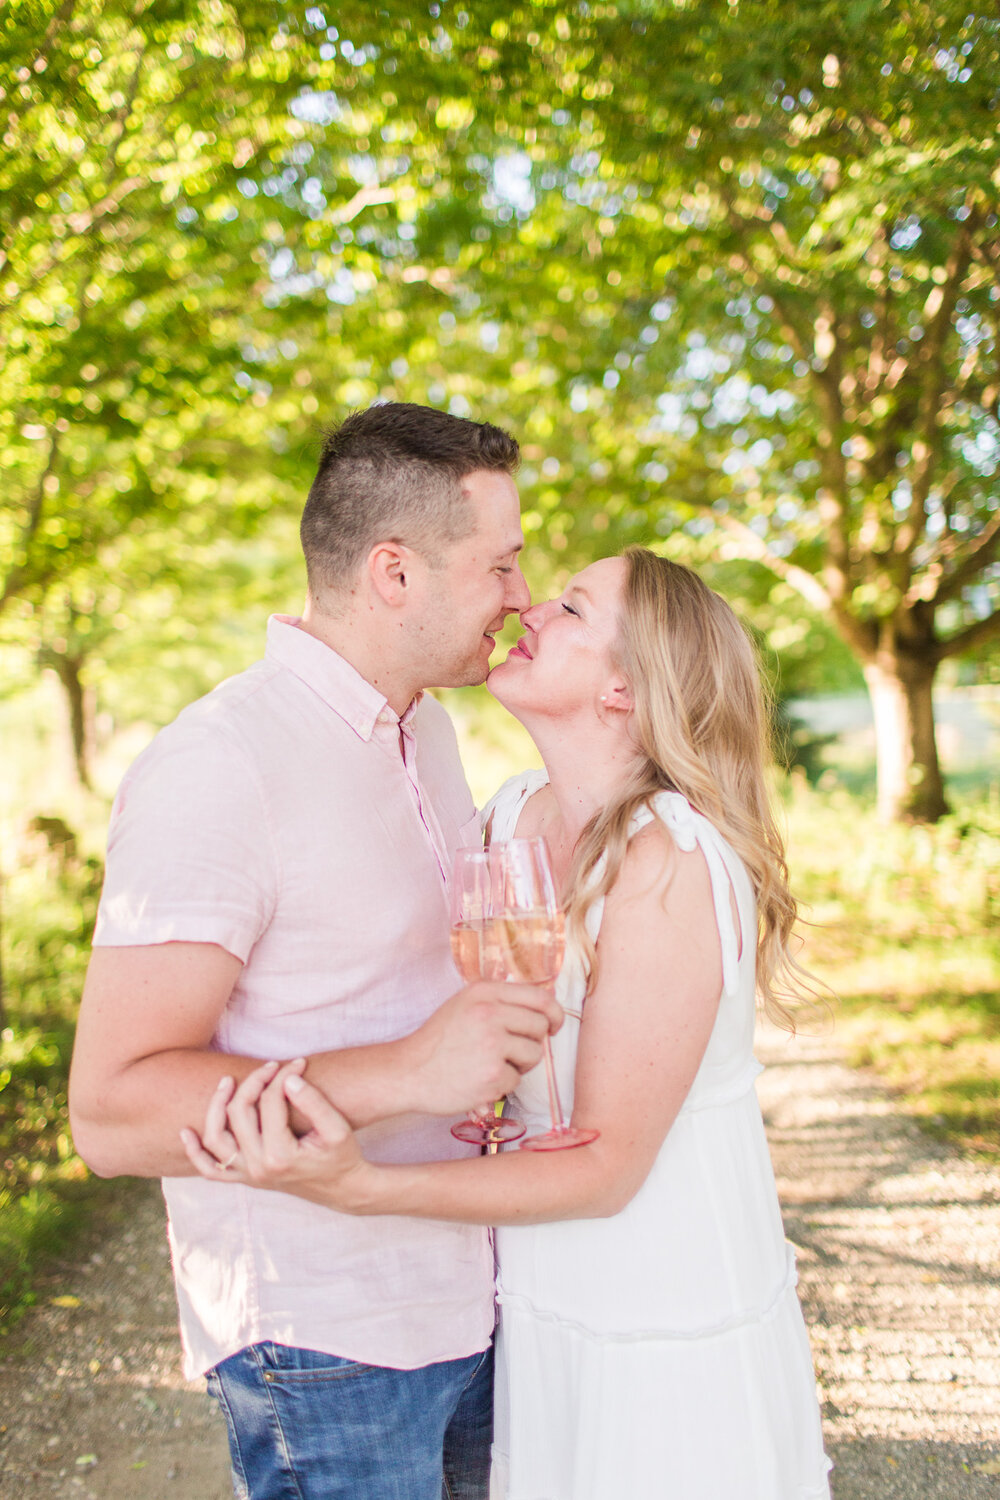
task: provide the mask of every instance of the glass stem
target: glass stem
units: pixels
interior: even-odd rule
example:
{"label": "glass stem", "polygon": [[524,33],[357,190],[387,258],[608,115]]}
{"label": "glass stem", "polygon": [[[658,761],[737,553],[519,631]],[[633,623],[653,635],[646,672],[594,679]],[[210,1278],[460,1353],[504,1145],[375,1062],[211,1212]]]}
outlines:
{"label": "glass stem", "polygon": [[555,1074],[554,1060],[552,1055],[549,1036],[547,1034],[543,1042],[543,1053],[549,1098],[549,1104],[552,1126],[555,1131],[563,1131],[565,1127]]}

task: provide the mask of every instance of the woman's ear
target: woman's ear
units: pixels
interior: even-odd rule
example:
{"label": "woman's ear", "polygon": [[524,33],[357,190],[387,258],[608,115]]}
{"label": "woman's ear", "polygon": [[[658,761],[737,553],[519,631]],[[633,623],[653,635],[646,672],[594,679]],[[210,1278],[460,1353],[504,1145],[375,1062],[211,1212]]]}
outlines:
{"label": "woman's ear", "polygon": [[612,681],[608,686],[606,692],[601,695],[600,702],[603,709],[610,712],[630,713],[634,706],[632,695],[627,683],[623,679],[619,678]]}

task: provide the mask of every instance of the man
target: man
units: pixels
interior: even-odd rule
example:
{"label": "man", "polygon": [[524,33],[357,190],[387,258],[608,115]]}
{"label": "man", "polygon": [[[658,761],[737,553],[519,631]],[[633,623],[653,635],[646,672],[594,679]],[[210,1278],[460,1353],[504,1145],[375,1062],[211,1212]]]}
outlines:
{"label": "man", "polygon": [[498,429],[409,404],[388,404],[352,415],[328,440],[301,521],[309,594],[303,619],[271,618],[266,658],[189,708],[153,742],[125,778],[112,815],[106,880],[81,1012],[71,1082],[72,1122],[78,1150],[99,1174],[163,1175],[188,1377],[205,1371],[227,1417],[237,1494],[257,1500],[434,1500],[485,1496],[488,1470],[493,1261],[484,1231],[420,1221],[349,1219],[284,1195],[210,1184],[192,1176],[178,1132],[201,1121],[212,1092],[267,1058],[309,1056],[309,1075],[365,1133],[368,1155],[396,1161],[462,1153],[443,1118],[506,1093],[539,1058],[541,1039],[560,1014],[543,990],[484,982],[453,992],[445,882],[455,848],[479,835],[449,718],[423,688],[483,682],[497,629],[530,600],[517,558],[522,545],[513,440]]}

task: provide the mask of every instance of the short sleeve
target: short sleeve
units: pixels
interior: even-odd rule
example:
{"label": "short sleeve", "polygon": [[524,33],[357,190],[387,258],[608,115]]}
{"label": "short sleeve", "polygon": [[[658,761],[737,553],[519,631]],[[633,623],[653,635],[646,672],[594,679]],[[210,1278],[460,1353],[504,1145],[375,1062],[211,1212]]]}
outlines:
{"label": "short sleeve", "polygon": [[163,731],[130,769],[115,800],[110,825],[105,879],[94,938],[95,946],[135,946],[179,941],[216,943],[244,962],[267,925],[275,906],[279,873],[261,788],[249,757],[219,729],[174,725]]}

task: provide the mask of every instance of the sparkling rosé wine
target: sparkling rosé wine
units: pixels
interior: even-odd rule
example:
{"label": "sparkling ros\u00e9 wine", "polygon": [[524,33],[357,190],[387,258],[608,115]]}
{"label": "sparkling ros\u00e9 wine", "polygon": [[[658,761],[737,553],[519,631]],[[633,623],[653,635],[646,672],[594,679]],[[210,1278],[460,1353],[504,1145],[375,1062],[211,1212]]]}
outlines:
{"label": "sparkling ros\u00e9 wine", "polygon": [[[501,944],[500,923],[492,917],[456,921],[452,926],[450,936],[453,962],[467,984],[482,979],[503,979],[505,972],[505,955]],[[452,1134],[458,1139],[471,1144],[486,1144],[494,1151],[499,1143],[517,1139],[524,1135],[525,1128],[522,1122],[487,1112],[472,1111],[467,1119],[452,1127]]]}
{"label": "sparkling ros\u00e9 wine", "polygon": [[495,979],[503,977],[504,954],[501,945],[498,921],[492,917],[459,922],[452,926],[450,937],[453,960],[464,981],[468,984],[484,978]]}
{"label": "sparkling ros\u00e9 wine", "polygon": [[540,910],[506,914],[497,919],[503,955],[510,977],[529,984],[545,984],[554,982],[561,969],[565,947],[564,918],[562,912],[549,912]]}

